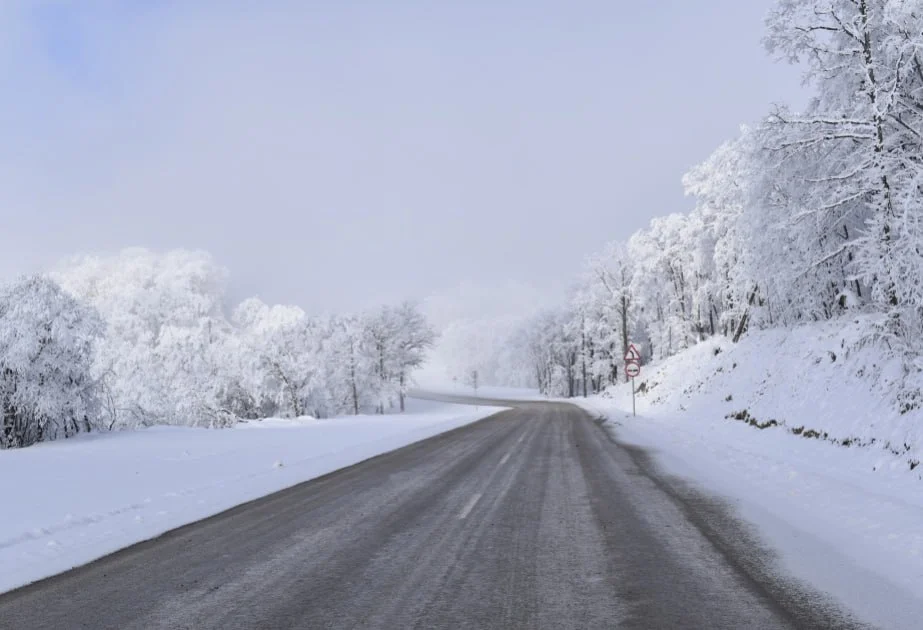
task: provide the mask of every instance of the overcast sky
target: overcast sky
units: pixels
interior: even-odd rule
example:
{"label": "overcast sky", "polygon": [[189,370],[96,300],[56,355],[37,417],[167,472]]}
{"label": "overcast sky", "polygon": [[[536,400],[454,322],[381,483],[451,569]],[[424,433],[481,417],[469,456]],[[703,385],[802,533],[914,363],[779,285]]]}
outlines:
{"label": "overcast sky", "polygon": [[540,292],[566,287],[587,255],[641,227],[653,216],[690,209],[679,178],[746,122],[758,120],[774,102],[803,102],[798,69],[772,62],[761,47],[762,21],[772,0],[571,0],[467,0],[463,2],[242,0],[4,1],[0,5],[0,277],[31,271],[73,254],[134,246],[204,248],[231,269],[235,293],[301,305],[310,310],[346,309],[449,290],[454,286],[506,287],[524,284]]}

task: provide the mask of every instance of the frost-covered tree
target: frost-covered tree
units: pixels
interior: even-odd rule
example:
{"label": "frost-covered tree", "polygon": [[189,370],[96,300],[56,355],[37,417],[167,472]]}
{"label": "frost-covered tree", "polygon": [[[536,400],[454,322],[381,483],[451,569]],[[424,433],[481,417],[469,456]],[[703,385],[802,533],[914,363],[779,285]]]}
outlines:
{"label": "frost-covered tree", "polygon": [[647,332],[647,347],[652,348],[658,357],[664,357],[686,348],[695,340],[699,326],[693,311],[692,297],[696,279],[688,229],[688,216],[673,214],[666,217],[652,219],[649,229],[634,234],[628,244],[629,256],[635,261],[632,285],[640,320]]}
{"label": "frost-covered tree", "polygon": [[377,389],[378,405],[376,410],[380,415],[385,412],[386,407],[391,407],[395,398],[400,395],[397,380],[398,369],[397,360],[397,341],[399,326],[397,314],[392,307],[386,306],[368,315],[364,323],[369,349],[373,354],[372,361],[372,369],[377,380]]}
{"label": "frost-covered tree", "polygon": [[909,338],[919,336],[923,276],[921,216],[921,160],[923,145],[923,68],[920,51],[923,46],[923,12],[916,3],[893,0],[780,0],[768,19],[767,48],[780,57],[806,64],[806,76],[816,94],[803,115],[780,109],[766,123],[767,146],[780,166],[767,188],[778,188],[774,204],[791,227],[789,234],[803,233],[798,254],[808,249],[809,262],[799,264],[827,297],[819,316],[834,316],[838,308],[870,302],[889,319],[889,330]]}
{"label": "frost-covered tree", "polygon": [[543,394],[573,397],[582,389],[582,363],[581,359],[582,337],[572,324],[575,319],[574,314],[568,309],[548,309],[522,324],[516,336],[522,352],[521,356],[533,373],[536,385]]}
{"label": "frost-covered tree", "polygon": [[238,379],[251,404],[256,406],[258,416],[275,415],[294,417],[309,415],[324,417],[331,414],[331,399],[327,377],[327,352],[324,344],[330,333],[320,321],[310,318],[300,308],[280,305],[270,306],[255,298],[250,298],[239,305],[232,316],[243,350],[238,363]]}
{"label": "frost-covered tree", "polygon": [[789,235],[781,223],[766,219],[766,198],[772,195],[755,193],[754,185],[760,162],[757,132],[744,127],[739,138],[722,145],[706,160],[684,176],[683,182],[687,195],[695,196],[696,206],[690,217],[694,266],[698,280],[693,298],[697,316],[708,333],[739,338],[755,316],[759,318],[763,313],[760,306],[768,306],[766,296],[791,279],[786,266],[792,260],[785,250],[790,246]]}
{"label": "frost-covered tree", "polygon": [[392,344],[393,354],[393,365],[391,375],[398,394],[400,411],[405,411],[405,398],[408,388],[411,384],[413,372],[423,364],[429,351],[435,343],[436,335],[417,305],[411,302],[405,302],[392,311],[394,323],[394,335]]}
{"label": "frost-covered tree", "polygon": [[111,429],[163,424],[217,427],[274,415],[324,417],[404,406],[404,395],[434,338],[432,329],[413,303],[383,308],[371,315],[344,315],[325,318],[311,317],[298,307],[265,304],[256,298],[247,299],[227,315],[227,272],[204,253],[179,250],[159,253],[133,248],[111,256],[87,256],[68,261],[47,277],[36,276],[0,292],[0,401],[3,405],[1,446],[17,446],[82,431],[95,426]]}
{"label": "frost-covered tree", "polygon": [[363,318],[351,315],[337,316],[331,320],[327,359],[330,372],[330,388],[337,412],[358,415],[364,410],[375,410],[380,399],[379,390],[381,382],[376,372],[376,354],[370,343],[370,339]]}
{"label": "frost-covered tree", "polygon": [[523,360],[523,342],[519,334],[526,318],[518,315],[501,315],[476,318],[459,318],[446,325],[439,333],[439,342],[429,354],[429,360],[443,368],[444,376],[458,383],[463,383],[474,370],[478,371],[482,382],[520,387],[535,386],[531,364]]}
{"label": "frost-covered tree", "polygon": [[65,293],[52,280],[42,276],[32,276],[0,289],[0,448],[24,447],[45,440],[67,437],[92,430],[96,424],[99,409],[98,384],[91,372],[95,344],[103,332],[103,325],[96,312]]}
{"label": "frost-covered tree", "polygon": [[90,256],[70,261],[51,275],[66,291],[96,308],[107,324],[107,333],[99,345],[93,373],[101,381],[104,392],[104,422],[109,426],[133,426],[161,423],[212,426],[230,421],[216,397],[227,388],[219,381],[223,376],[221,351],[230,332],[223,310],[227,273],[203,252],[176,251],[160,254],[141,249],[129,249],[111,257]]}
{"label": "frost-covered tree", "polygon": [[588,379],[595,391],[618,381],[623,356],[627,353],[629,343],[639,331],[632,285],[635,273],[634,265],[624,244],[615,242],[608,245],[603,254],[589,258],[572,303],[575,314],[581,319],[580,324],[582,353],[587,357]]}

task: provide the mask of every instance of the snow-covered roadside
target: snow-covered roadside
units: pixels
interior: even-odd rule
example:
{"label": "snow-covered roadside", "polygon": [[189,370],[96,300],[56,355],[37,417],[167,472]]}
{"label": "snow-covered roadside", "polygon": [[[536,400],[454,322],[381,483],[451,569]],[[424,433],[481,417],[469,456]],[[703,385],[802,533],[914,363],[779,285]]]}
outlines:
{"label": "snow-covered roadside", "polygon": [[[855,349],[848,328],[820,325],[784,332],[757,333],[737,345],[712,340],[659,364],[646,367],[637,384],[647,390],[637,397],[639,417],[631,417],[631,389],[621,385],[606,396],[577,402],[594,414],[607,416],[618,440],[649,449],[663,469],[729,499],[743,519],[755,525],[763,539],[779,553],[780,568],[837,598],[861,618],[884,628],[919,628],[923,610],[923,468],[907,465],[921,452],[919,411],[901,415],[887,399],[896,386],[896,369],[870,347]],[[858,373],[864,365],[884,375],[877,381]],[[745,409],[748,413],[746,423],[730,417]],[[805,438],[807,428],[821,432],[820,438]],[[769,419],[781,424],[767,426]]]}
{"label": "snow-covered roadside", "polygon": [[548,401],[548,397],[541,394],[537,389],[506,387],[484,386],[478,387],[476,390],[472,387],[436,381],[421,384],[416,391],[421,393],[450,396],[460,396],[498,401]]}
{"label": "snow-covered roadside", "polygon": [[0,592],[46,577],[251,500],[490,415],[499,409],[412,402],[411,412],[403,415],[365,416],[324,420],[272,420],[242,424],[232,429],[216,430],[169,427],[95,435],[0,452],[0,479],[4,479],[3,502],[0,511]]}
{"label": "snow-covered roadside", "polygon": [[781,569],[833,595],[863,619],[885,628],[918,628],[923,615],[923,497],[919,481],[909,475],[869,475],[859,469],[873,466],[877,458],[872,453],[849,450],[815,440],[806,440],[779,432],[759,431],[737,422],[696,420],[687,415],[660,414],[635,417],[592,400],[592,409],[604,409],[620,442],[641,446],[654,453],[658,464],[667,470],[731,500],[741,518],[755,525],[766,542],[780,553]]}

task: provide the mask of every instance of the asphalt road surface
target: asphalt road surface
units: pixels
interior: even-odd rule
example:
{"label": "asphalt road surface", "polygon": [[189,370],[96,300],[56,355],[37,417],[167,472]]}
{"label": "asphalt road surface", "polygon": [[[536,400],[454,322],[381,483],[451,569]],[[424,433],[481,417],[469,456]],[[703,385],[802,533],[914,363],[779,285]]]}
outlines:
{"label": "asphalt road surface", "polygon": [[543,628],[746,629],[859,627],[821,595],[778,574],[754,535],[719,501],[659,472],[644,452],[618,444],[600,424],[578,408],[561,404],[523,404],[512,410],[264,498],[127,549],[89,565],[0,596],[0,628],[98,629],[373,628]]}

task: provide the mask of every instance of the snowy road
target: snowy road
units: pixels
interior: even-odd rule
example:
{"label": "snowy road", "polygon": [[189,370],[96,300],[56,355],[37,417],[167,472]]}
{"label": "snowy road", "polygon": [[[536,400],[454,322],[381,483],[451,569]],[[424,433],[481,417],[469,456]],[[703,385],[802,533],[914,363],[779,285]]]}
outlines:
{"label": "snowy road", "polygon": [[8,628],[389,628],[857,628],[822,596],[773,573],[771,560],[721,503],[655,471],[645,452],[620,446],[584,412],[568,405],[519,403],[519,407],[239,507],[54,578],[0,596],[0,621]]}

